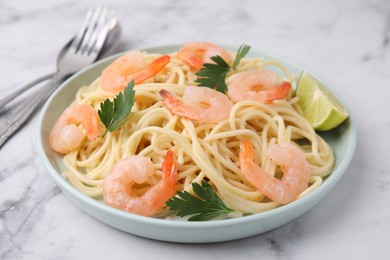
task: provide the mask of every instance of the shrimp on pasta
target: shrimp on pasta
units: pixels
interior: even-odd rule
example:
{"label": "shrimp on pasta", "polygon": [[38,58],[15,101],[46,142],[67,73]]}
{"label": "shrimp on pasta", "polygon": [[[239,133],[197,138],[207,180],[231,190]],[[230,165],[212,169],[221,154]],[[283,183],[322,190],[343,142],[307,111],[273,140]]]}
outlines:
{"label": "shrimp on pasta", "polygon": [[88,105],[76,105],[67,108],[61,115],[57,120],[52,129],[50,134],[49,143],[52,149],[60,153],[65,154],[78,148],[82,143],[84,139],[85,135],[83,131],[79,129],[77,125],[83,125],[86,130],[86,136],[87,134],[89,140],[93,140],[97,137],[98,133],[98,115],[96,110],[92,107]]}
{"label": "shrimp on pasta", "polygon": [[221,56],[224,61],[228,64],[232,64],[232,57],[227,51],[220,47],[212,43],[206,42],[191,42],[183,46],[178,52],[178,58],[180,59],[185,63],[197,70],[201,69],[204,63],[214,63],[210,58],[217,55]]}
{"label": "shrimp on pasta", "polygon": [[[135,214],[152,217],[173,217],[174,212],[165,207],[167,201],[177,193],[184,191],[193,194],[192,184],[206,182],[228,207],[241,214],[254,214],[267,211],[298,199],[318,188],[325,177],[331,173],[335,160],[331,146],[318,134],[303,116],[292,87],[296,84],[296,75],[290,75],[287,68],[278,61],[267,61],[260,57],[242,57],[238,60],[230,51],[211,43],[194,42],[186,44],[176,52],[167,54],[132,51],[112,62],[94,82],[79,89],[74,100],[54,125],[50,139],[52,149],[61,153],[64,167],[63,176],[79,191],[112,207]],[[121,116],[120,104],[133,104],[112,131],[100,132],[109,120],[100,121],[98,111],[104,103],[118,105],[117,111]],[[211,63],[218,68],[218,64],[209,58],[218,54],[228,65],[222,73],[214,71],[217,78],[205,87],[197,85],[205,63]],[[131,79],[135,81],[132,91],[132,100],[123,93],[123,99],[115,101],[113,95],[120,93]],[[116,113],[112,107],[108,106],[107,115]],[[278,67],[277,73],[270,70],[269,65]]]}
{"label": "shrimp on pasta", "polygon": [[174,114],[197,121],[207,123],[217,123],[227,118],[233,105],[227,96],[215,90],[204,87],[199,87],[187,86],[184,91],[183,102],[174,97],[171,93],[163,89],[159,93],[162,97],[165,104]]}
{"label": "shrimp on pasta", "polygon": [[263,103],[267,103],[277,99],[285,98],[289,92],[291,88],[291,84],[289,82],[285,81],[278,83],[278,75],[274,72],[268,70],[258,69],[253,69],[244,72],[238,73],[233,76],[231,81],[228,87],[228,95],[233,101],[238,102],[244,100],[253,100],[258,101]]}
{"label": "shrimp on pasta", "polygon": [[141,156],[133,156],[120,160],[104,178],[103,187],[104,200],[106,204],[125,211],[146,216],[151,215],[158,211],[165,205],[166,201],[176,193],[175,186],[177,178],[177,168],[174,161],[174,155],[172,151],[168,151],[162,165],[162,179],[157,183],[149,188],[143,195],[136,197],[131,193],[131,187],[135,184],[141,184],[146,182],[153,174],[153,164],[147,157]]}
{"label": "shrimp on pasta", "polygon": [[132,51],[118,58],[104,70],[100,78],[100,84],[101,88],[109,92],[116,94],[120,92],[124,89],[126,84],[132,80],[134,80],[135,84],[138,84],[155,76],[169,63],[170,57],[169,55],[164,55],[155,59],[152,63],[146,65],[143,59],[143,55],[138,51]]}
{"label": "shrimp on pasta", "polygon": [[297,198],[300,193],[307,189],[310,177],[311,176],[309,166],[305,158],[303,151],[288,142],[283,142],[279,144],[271,144],[268,150],[268,155],[275,163],[280,164],[284,174],[281,180],[271,176],[260,167],[253,162],[254,158],[254,151],[251,143],[247,141],[241,142],[242,148],[239,156],[240,158],[240,165],[242,173],[244,174],[248,181],[267,196],[277,203],[286,204],[291,202]]}

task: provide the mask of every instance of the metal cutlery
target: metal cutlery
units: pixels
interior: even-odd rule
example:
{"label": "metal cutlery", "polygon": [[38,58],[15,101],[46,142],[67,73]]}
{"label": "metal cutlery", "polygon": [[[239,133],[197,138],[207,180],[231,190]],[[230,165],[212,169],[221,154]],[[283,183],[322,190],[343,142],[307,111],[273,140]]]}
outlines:
{"label": "metal cutlery", "polygon": [[32,97],[8,120],[0,128],[0,147],[24,124],[43,101],[55,90],[58,85],[71,75],[97,60],[102,53],[103,47],[109,48],[106,43],[109,38],[112,45],[118,36],[107,34],[114,28],[119,28],[118,22],[113,15],[112,11],[106,8],[96,7],[89,10],[83,24],[82,28],[74,38],[66,44],[60,52],[57,59],[57,70],[53,75],[49,74],[34,81],[33,83],[46,79],[52,76],[50,81],[48,82]]}

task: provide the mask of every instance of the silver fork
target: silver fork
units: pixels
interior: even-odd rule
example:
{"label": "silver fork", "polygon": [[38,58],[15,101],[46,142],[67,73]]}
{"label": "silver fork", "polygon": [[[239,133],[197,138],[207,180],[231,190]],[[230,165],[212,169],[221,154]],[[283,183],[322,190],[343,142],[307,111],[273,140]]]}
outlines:
{"label": "silver fork", "polygon": [[96,7],[89,10],[83,24],[81,29],[71,42],[64,46],[57,59],[57,70],[50,81],[22,106],[19,111],[13,114],[11,119],[7,120],[4,125],[0,127],[0,147],[29,119],[33,112],[37,110],[38,106],[70,75],[91,64],[97,59],[105,41],[110,26],[117,21],[113,16],[113,12],[106,8]]}

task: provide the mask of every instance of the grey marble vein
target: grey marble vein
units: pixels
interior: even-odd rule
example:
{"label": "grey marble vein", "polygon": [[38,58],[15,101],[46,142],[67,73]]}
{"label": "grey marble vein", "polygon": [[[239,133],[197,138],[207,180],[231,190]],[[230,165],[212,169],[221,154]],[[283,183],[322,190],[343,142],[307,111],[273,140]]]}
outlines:
{"label": "grey marble vein", "polygon": [[16,22],[21,19],[20,15],[18,15],[15,11],[11,9],[6,7],[0,6],[0,25],[3,25],[8,23],[12,23]]}
{"label": "grey marble vein", "polygon": [[0,257],[5,260],[7,257],[18,258],[22,255],[30,253],[22,248],[24,244],[28,240],[30,234],[40,219],[41,214],[43,214],[45,205],[47,203],[60,192],[58,187],[51,185],[50,189],[46,188],[44,192],[40,194],[41,196],[36,195],[36,189],[40,189],[40,187],[36,187],[36,182],[33,181],[18,200],[6,200],[2,203],[0,213],[0,218],[2,225],[2,234],[0,238]]}

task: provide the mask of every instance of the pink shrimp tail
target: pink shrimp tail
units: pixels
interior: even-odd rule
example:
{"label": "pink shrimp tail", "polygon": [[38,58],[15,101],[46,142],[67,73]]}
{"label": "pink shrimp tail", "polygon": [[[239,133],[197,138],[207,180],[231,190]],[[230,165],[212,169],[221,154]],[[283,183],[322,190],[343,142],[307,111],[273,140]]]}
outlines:
{"label": "pink shrimp tail", "polygon": [[162,98],[164,103],[171,112],[176,115],[194,120],[198,119],[199,114],[195,111],[195,112],[189,107],[185,104],[184,104],[171,93],[164,89],[160,89],[159,93]]}
{"label": "pink shrimp tail", "polygon": [[176,165],[173,151],[169,150],[167,153],[165,158],[162,164],[162,178],[164,182],[167,182],[173,185],[174,184],[176,183],[177,179],[177,165]]}
{"label": "pink shrimp tail", "polygon": [[198,47],[194,47],[200,45],[197,43],[190,43],[192,44],[188,44],[179,51],[178,54],[179,59],[183,60],[184,62],[197,70],[201,69],[204,63],[202,57],[205,51],[204,49]]}
{"label": "pink shrimp tail", "polygon": [[253,162],[254,160],[254,150],[252,145],[250,141],[241,141],[241,150],[239,154],[240,163],[241,165],[245,164],[242,162]]}
{"label": "pink shrimp tail", "polygon": [[164,55],[156,59],[149,65],[148,69],[153,72],[159,72],[164,69],[166,65],[170,62],[171,57],[168,55]]}
{"label": "pink shrimp tail", "polygon": [[265,91],[265,102],[267,103],[272,101],[275,100],[283,98],[287,96],[292,87],[290,83],[286,81],[284,81],[278,86],[269,90]]}
{"label": "pink shrimp tail", "polygon": [[155,76],[161,71],[165,68],[165,66],[169,63],[171,59],[169,55],[164,55],[156,59],[143,70],[142,70],[131,75],[126,78],[128,82],[129,81],[134,80],[134,84],[138,84],[143,82],[146,80]]}
{"label": "pink shrimp tail", "polygon": [[89,115],[87,119],[85,120],[85,124],[87,132],[87,136],[89,140],[93,141],[97,138],[98,134],[98,118],[97,116],[93,116]]}
{"label": "pink shrimp tail", "polygon": [[164,103],[171,111],[174,110],[177,106],[177,105],[181,103],[180,101],[175,98],[173,94],[168,91],[164,89],[161,89],[159,92],[159,93],[162,98]]}

